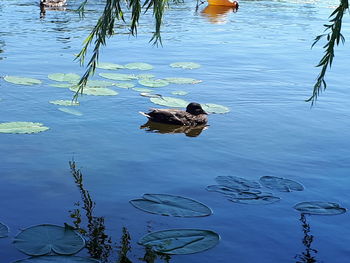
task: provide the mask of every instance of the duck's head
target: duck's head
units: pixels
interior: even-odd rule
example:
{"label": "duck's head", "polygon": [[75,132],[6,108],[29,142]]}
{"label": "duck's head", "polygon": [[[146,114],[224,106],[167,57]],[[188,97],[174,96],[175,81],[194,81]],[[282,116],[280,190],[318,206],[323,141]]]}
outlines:
{"label": "duck's head", "polygon": [[191,103],[187,105],[186,110],[186,112],[191,113],[189,114],[195,115],[206,114],[206,115],[208,114],[204,111],[199,103],[191,102]]}

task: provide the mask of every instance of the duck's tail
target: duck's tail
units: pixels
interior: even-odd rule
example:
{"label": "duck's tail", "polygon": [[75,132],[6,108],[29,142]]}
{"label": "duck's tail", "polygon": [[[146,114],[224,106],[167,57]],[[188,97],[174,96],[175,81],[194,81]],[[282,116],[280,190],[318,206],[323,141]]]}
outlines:
{"label": "duck's tail", "polygon": [[151,118],[149,115],[143,112],[139,111],[140,114],[148,118]]}

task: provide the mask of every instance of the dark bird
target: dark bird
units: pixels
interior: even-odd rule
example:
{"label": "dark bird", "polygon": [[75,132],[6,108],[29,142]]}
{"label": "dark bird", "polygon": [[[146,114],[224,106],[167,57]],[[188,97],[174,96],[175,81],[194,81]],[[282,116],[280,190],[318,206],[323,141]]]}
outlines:
{"label": "dark bird", "polygon": [[66,0],[40,0],[40,5],[46,7],[60,7],[65,5],[66,4]]}
{"label": "dark bird", "polygon": [[140,114],[146,116],[150,121],[169,124],[177,125],[190,126],[205,125],[208,120],[207,116],[208,114],[202,109],[201,105],[197,103],[192,102],[186,107],[186,111],[175,109],[151,109],[149,113],[140,112]]}

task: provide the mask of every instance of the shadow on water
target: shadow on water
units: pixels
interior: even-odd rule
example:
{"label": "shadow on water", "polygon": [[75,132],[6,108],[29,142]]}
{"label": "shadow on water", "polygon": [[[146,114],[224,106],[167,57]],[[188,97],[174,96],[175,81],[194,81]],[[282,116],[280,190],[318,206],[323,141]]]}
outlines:
{"label": "shadow on water", "polygon": [[228,14],[231,13],[237,12],[237,10],[239,9],[228,6],[224,6],[208,5],[201,11],[201,15],[207,18],[208,18],[209,22],[215,24],[224,24],[228,22]]}
{"label": "shadow on water", "polygon": [[146,132],[150,132],[164,134],[169,134],[184,133],[186,136],[191,137],[195,137],[199,136],[202,132],[202,131],[207,129],[209,127],[206,125],[202,125],[193,127],[189,126],[172,125],[148,121],[148,122],[140,126],[140,129],[144,129]]}
{"label": "shadow on water", "polygon": [[307,221],[306,216],[305,214],[301,214],[300,221],[301,222],[304,236],[302,240],[303,246],[304,244],[305,250],[300,254],[298,254],[294,257],[297,259],[296,263],[316,263],[317,261],[315,257],[315,255],[318,251],[316,249],[312,248],[312,243],[314,239],[314,236],[310,234],[310,225]]}

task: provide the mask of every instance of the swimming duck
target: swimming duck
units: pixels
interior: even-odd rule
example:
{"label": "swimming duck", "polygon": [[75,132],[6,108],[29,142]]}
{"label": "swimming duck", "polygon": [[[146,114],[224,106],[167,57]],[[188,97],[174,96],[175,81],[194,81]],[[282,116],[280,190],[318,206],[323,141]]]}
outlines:
{"label": "swimming duck", "polygon": [[151,111],[147,113],[141,112],[139,113],[145,116],[151,121],[162,123],[177,125],[190,126],[204,125],[208,122],[207,114],[202,108],[200,104],[192,102],[186,106],[186,111],[175,109],[151,109]]}
{"label": "swimming duck", "polygon": [[46,7],[60,7],[65,5],[66,4],[66,0],[40,0],[40,5]]}

